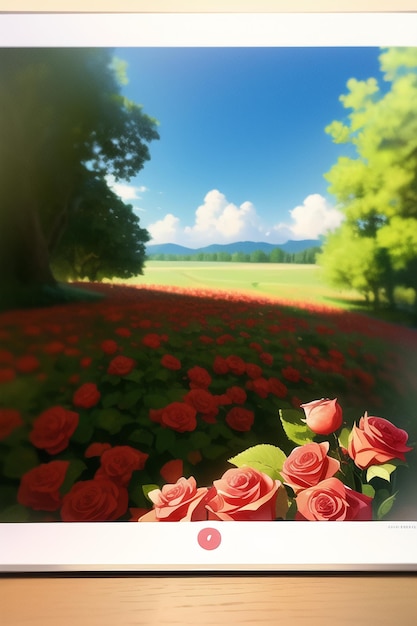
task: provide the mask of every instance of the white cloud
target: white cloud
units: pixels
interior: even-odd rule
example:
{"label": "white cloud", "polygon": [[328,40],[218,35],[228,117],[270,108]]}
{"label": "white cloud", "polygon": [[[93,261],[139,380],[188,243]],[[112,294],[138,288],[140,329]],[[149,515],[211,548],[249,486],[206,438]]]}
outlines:
{"label": "white cloud", "polygon": [[155,222],[147,227],[152,239],[151,244],[165,243],[179,243],[178,239],[179,233],[179,225],[180,219],[172,214],[167,214],[164,218]]}
{"label": "white cloud", "polygon": [[301,240],[304,239],[315,239],[329,231],[333,230],[339,226],[344,218],[341,212],[331,205],[328,202],[324,197],[319,194],[312,194],[307,196],[302,204],[289,211],[292,219],[291,223],[280,223],[275,225],[273,229],[280,237],[284,237],[283,241],[289,239]]}
{"label": "white cloud", "polygon": [[224,194],[217,190],[212,190],[204,197],[204,203],[197,208],[194,226],[187,226],[184,230],[185,235],[195,246],[206,245],[206,242],[213,243],[226,243],[246,239],[258,239],[261,234],[260,221],[253,204],[247,201],[239,206],[229,202]]}
{"label": "white cloud", "polygon": [[124,201],[129,201],[141,199],[140,194],[149,190],[144,186],[136,186],[125,183],[117,182],[112,175],[106,178],[107,183],[112,190]]}
{"label": "white cloud", "polygon": [[224,194],[217,189],[213,189],[207,193],[202,204],[196,209],[194,223],[190,225],[183,225],[178,217],[170,213],[163,218],[147,226],[152,238],[151,244],[168,243],[177,243],[194,248],[201,247],[214,243],[227,243],[246,240],[263,241],[279,244],[290,240],[315,239],[340,225],[342,218],[341,213],[327,202],[325,198],[318,194],[313,194],[306,197],[302,204],[289,211],[290,220],[273,225],[263,225],[255,207],[251,202],[245,201],[239,206],[229,201]]}

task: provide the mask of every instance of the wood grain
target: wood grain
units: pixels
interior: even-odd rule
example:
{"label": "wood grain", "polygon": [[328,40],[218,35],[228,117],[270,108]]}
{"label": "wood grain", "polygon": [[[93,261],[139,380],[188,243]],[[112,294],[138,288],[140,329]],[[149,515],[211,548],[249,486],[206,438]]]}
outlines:
{"label": "wood grain", "polygon": [[290,625],[375,626],[414,626],[417,622],[417,575],[378,576],[250,576],[246,577],[226,576],[210,576],[59,578],[0,578],[0,623],[4,626],[116,626],[125,626],[162,624],[167,626],[192,624],[197,625]]}

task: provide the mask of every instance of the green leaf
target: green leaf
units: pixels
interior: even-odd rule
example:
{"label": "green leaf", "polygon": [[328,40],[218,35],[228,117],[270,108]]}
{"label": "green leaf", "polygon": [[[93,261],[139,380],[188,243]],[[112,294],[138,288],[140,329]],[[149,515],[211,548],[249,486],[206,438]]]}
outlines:
{"label": "green leaf", "polygon": [[136,405],[143,395],[143,391],[141,388],[137,388],[131,391],[130,391],[125,394],[121,394],[121,396],[119,400],[118,405],[121,409],[129,409]]}
{"label": "green leaf", "polygon": [[155,409],[159,409],[165,407],[167,403],[167,400],[164,394],[158,393],[151,393],[144,395],[143,400],[144,405],[148,408]]}
{"label": "green leaf", "polygon": [[104,408],[108,408],[112,407],[117,406],[118,403],[122,395],[120,391],[113,391],[115,392],[107,393],[102,397],[101,401]]}
{"label": "green leaf", "polygon": [[339,444],[341,447],[347,450],[348,448],[349,437],[351,432],[348,428],[343,428],[338,436]]}
{"label": "green leaf", "polygon": [[122,377],[125,381],[126,380],[137,383],[140,382],[143,376],[143,372],[140,371],[136,369],[134,369],[128,374]]}
{"label": "green leaf", "polygon": [[189,446],[190,450],[193,449],[197,450],[209,445],[211,444],[211,438],[206,433],[202,432],[193,432],[189,439]]}
{"label": "green leaf", "polygon": [[387,463],[385,464],[372,466],[368,468],[367,472],[366,477],[367,482],[369,482],[374,478],[379,478],[384,480],[390,482],[391,478],[391,474],[396,470],[398,464],[392,463]]}
{"label": "green leaf", "polygon": [[362,493],[367,496],[373,498],[375,497],[375,490],[372,486],[372,485],[367,484],[363,484],[362,487]]}
{"label": "green leaf", "polygon": [[313,442],[315,436],[313,432],[302,420],[303,418],[303,413],[294,409],[280,409],[279,412],[280,417],[283,428],[289,440],[299,445]]}
{"label": "green leaf", "polygon": [[87,416],[83,416],[80,420],[77,428],[73,435],[72,434],[71,440],[77,443],[84,444],[90,441],[94,431],[94,427]]}
{"label": "green leaf", "polygon": [[395,501],[397,493],[394,493],[383,501],[379,506],[376,514],[377,520],[380,520],[387,515],[390,511]]}
{"label": "green leaf", "polygon": [[108,408],[110,409],[105,409],[97,413],[96,418],[96,427],[101,428],[110,434],[114,434],[119,433],[122,427],[131,421],[120,413],[117,409]]}
{"label": "green leaf", "polygon": [[82,460],[74,459],[70,463],[66,473],[64,481],[60,490],[64,494],[69,492],[71,488],[76,481],[87,467],[87,466]]}
{"label": "green leaf", "polygon": [[19,504],[15,504],[7,508],[0,513],[0,522],[6,522],[11,523],[24,522],[28,521],[29,517],[29,512],[27,508]]}
{"label": "green leaf", "polygon": [[227,446],[215,444],[211,444],[201,449],[201,453],[206,459],[213,460],[217,459],[228,451]]}
{"label": "green leaf", "polygon": [[248,466],[258,470],[266,474],[275,480],[282,478],[280,474],[283,465],[286,459],[286,456],[280,448],[269,444],[262,444],[252,447],[229,459],[229,462],[238,467]]}
{"label": "green leaf", "polygon": [[154,439],[154,435],[150,431],[143,429],[139,430],[135,430],[129,435],[128,440],[133,443],[137,443],[144,444],[148,446],[152,446]]}
{"label": "green leaf", "polygon": [[159,369],[155,372],[154,376],[154,380],[160,381],[162,382],[166,382],[172,375],[168,369]]}
{"label": "green leaf", "polygon": [[152,502],[149,497],[148,495],[149,493],[150,492],[156,489],[160,489],[159,485],[153,484],[148,484],[146,485],[142,485],[142,489],[144,496],[145,494],[146,499]]}
{"label": "green leaf", "polygon": [[16,448],[10,451],[6,457],[4,463],[3,472],[5,477],[12,478],[20,478],[28,471],[39,464],[38,456],[34,448],[23,447]]}
{"label": "green leaf", "polygon": [[156,436],[155,447],[156,451],[160,454],[166,451],[175,451],[176,437],[174,430],[162,428],[156,432]]}

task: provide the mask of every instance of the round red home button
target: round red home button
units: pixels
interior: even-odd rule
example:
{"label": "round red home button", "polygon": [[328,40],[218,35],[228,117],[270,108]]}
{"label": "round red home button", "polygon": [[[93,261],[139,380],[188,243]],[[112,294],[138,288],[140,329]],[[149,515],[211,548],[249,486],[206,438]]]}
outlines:
{"label": "round red home button", "polygon": [[221,534],[217,529],[213,528],[203,528],[198,534],[197,540],[201,548],[208,550],[213,550],[219,547],[221,540]]}

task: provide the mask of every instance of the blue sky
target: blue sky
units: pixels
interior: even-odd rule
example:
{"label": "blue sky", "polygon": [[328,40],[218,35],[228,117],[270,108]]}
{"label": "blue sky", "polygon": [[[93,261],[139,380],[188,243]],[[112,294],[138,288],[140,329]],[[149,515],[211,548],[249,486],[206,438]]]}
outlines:
{"label": "blue sky", "polygon": [[335,119],[343,119],[348,113],[339,100],[349,78],[365,79],[371,76],[380,78],[377,48],[259,48],[118,48],[114,54],[127,62],[128,84],[121,89],[127,97],[142,105],[145,112],[159,121],[160,140],[150,144],[151,159],[135,179],[117,184],[114,188],[125,201],[131,204],[152,237],[151,243],[174,242],[194,248],[210,244],[244,240],[265,241],[279,244],[291,239],[315,238],[340,224],[340,214],[335,207],[335,200],[327,193],[327,183],[323,176],[348,148],[335,145],[323,129]]}

